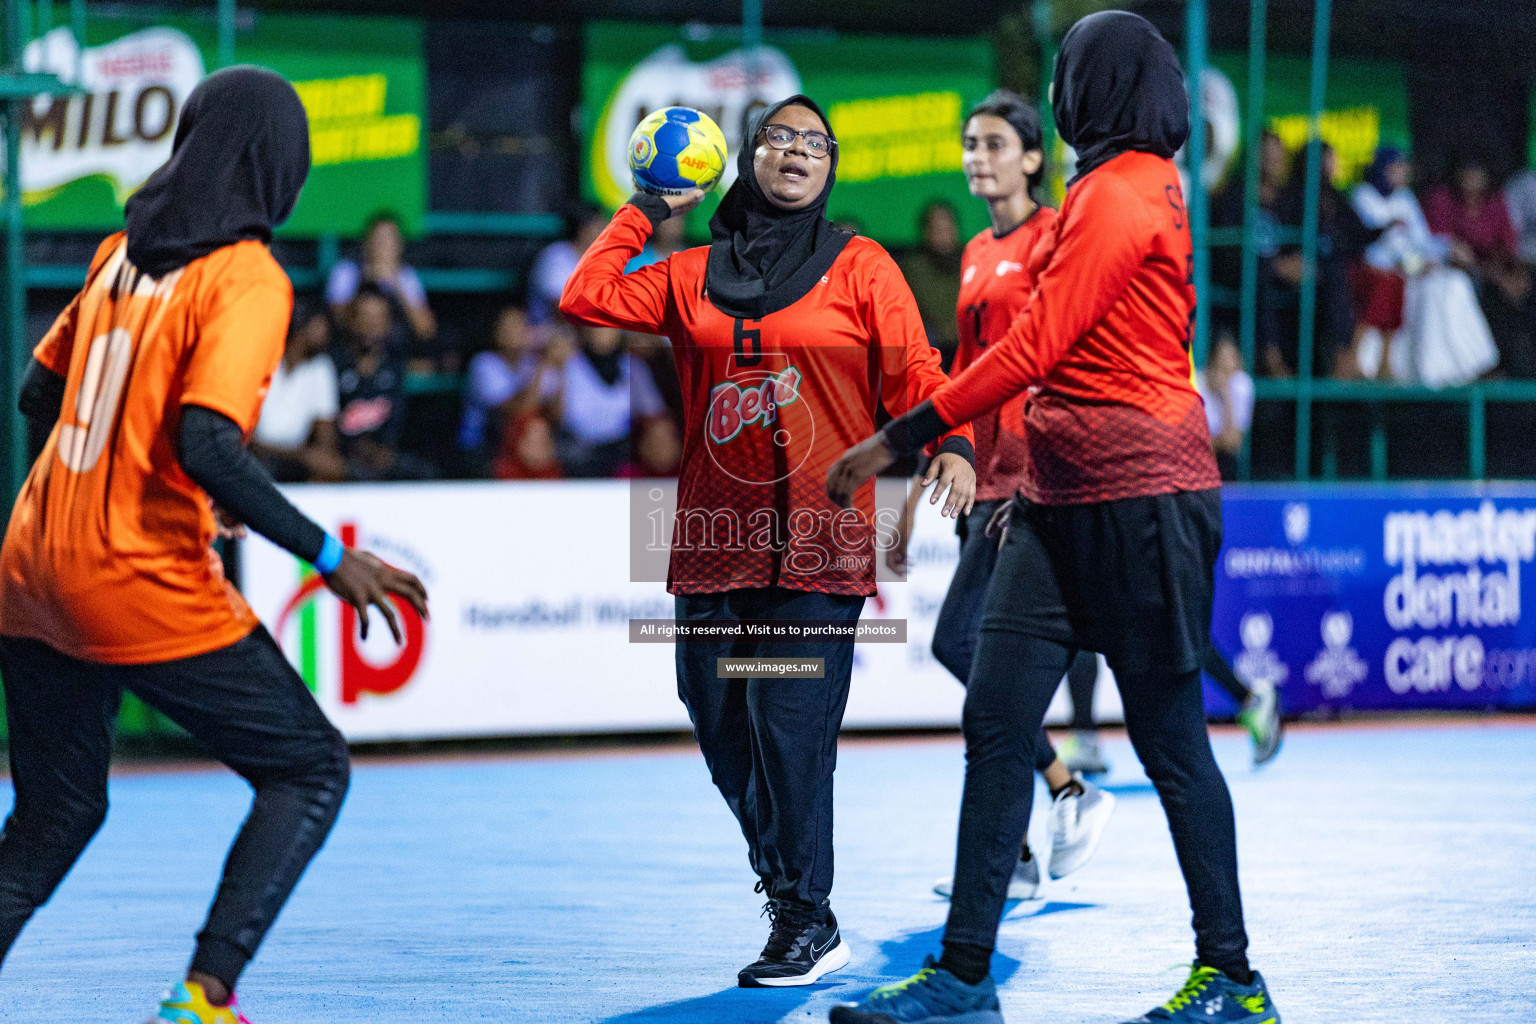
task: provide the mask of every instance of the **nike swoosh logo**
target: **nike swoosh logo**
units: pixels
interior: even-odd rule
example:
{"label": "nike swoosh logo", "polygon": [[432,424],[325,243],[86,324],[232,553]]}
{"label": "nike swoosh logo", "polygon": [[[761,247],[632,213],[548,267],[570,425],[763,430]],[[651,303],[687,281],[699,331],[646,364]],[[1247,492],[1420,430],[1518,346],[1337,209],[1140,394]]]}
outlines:
{"label": "nike swoosh logo", "polygon": [[834,943],[838,940],[839,932],[834,932],[824,945],[819,948],[812,942],[810,949],[813,959],[819,959],[830,947]]}

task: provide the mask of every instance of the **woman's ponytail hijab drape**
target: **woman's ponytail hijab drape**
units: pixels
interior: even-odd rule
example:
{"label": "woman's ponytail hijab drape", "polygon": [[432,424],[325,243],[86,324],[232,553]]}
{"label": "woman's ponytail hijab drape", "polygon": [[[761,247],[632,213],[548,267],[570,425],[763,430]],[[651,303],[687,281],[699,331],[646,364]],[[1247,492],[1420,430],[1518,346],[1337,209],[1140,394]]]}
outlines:
{"label": "woman's ponytail hijab drape", "polygon": [[255,66],[235,66],[208,75],[190,94],[179,117],[171,157],[129,198],[125,211],[129,260],[142,271],[156,278],[225,246],[248,238],[265,242],[293,210],[311,164],[307,116],[293,85],[275,72]]}
{"label": "woman's ponytail hijab drape", "polygon": [[1122,11],[1105,11],[1082,18],[1066,33],[1057,56],[1053,80],[1053,113],[1060,136],[1077,152],[1076,179],[1125,151],[1141,151],[1170,159],[1184,144],[1190,132],[1189,103],[1183,73],[1175,51],[1150,23],[1138,15]]}

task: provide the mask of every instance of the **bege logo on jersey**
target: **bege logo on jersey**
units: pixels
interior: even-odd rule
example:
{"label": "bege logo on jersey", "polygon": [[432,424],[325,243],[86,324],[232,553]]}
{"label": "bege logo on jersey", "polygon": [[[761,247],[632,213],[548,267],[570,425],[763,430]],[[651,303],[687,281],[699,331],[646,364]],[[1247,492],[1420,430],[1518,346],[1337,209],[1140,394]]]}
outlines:
{"label": "bege logo on jersey", "polygon": [[797,368],[792,365],[776,374],[769,374],[760,382],[744,387],[730,380],[712,388],[709,404],[708,436],[715,444],[723,444],[735,438],[746,425],[757,423],[766,428],[776,421],[778,408],[796,402],[802,377]]}

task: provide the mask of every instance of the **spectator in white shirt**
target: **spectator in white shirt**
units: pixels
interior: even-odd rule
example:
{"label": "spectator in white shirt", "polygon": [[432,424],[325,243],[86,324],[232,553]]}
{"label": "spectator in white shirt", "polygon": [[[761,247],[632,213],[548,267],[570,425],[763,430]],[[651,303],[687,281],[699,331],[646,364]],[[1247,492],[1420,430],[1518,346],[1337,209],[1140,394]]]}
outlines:
{"label": "spectator in white shirt", "polygon": [[[495,322],[492,348],[471,358],[466,376],[462,417],[458,437],[458,445],[474,476],[485,476],[490,466],[490,458],[509,421],[515,399],[530,392],[527,387],[536,375],[538,356],[534,353],[537,329],[530,327],[524,309],[510,304],[499,312]],[[537,396],[533,394],[533,404],[537,404]]]}
{"label": "spectator in white shirt", "polygon": [[1500,356],[1469,276],[1454,264],[1472,265],[1475,257],[1462,243],[1432,233],[1422,209],[1408,185],[1412,168],[1404,154],[1392,147],[1380,147],[1364,179],[1353,191],[1351,201],[1364,226],[1384,231],[1363,253],[1366,264],[1362,326],[1356,337],[1355,354],[1361,373],[1368,378],[1385,377],[1437,387],[1468,383],[1495,366]]}
{"label": "spectator in white shirt", "polygon": [[327,353],[330,337],[329,319],[323,309],[297,306],[282,360],[275,370],[251,445],[252,451],[279,482],[329,482],[347,479],[347,467],[339,451],[335,419],[338,411],[338,386],[335,366]]}
{"label": "spectator in white shirt", "polygon": [[667,416],[667,407],[645,363],[623,349],[623,334],[615,328],[582,326],[578,330],[578,348],[561,360],[552,343],[539,370],[541,399],[547,418],[557,426],[559,455],[567,478],[614,477],[629,462],[631,429],[637,422]]}
{"label": "spectator in white shirt", "polygon": [[538,254],[530,270],[527,313],[531,324],[542,325],[557,317],[559,301],[566,281],[587,249],[607,225],[609,215],[595,207],[583,205],[571,219],[567,238],[551,243]]}
{"label": "spectator in white shirt", "polygon": [[1225,482],[1237,478],[1237,455],[1252,421],[1255,396],[1253,380],[1243,368],[1240,351],[1230,334],[1221,334],[1209,352],[1206,369],[1197,374],[1197,385],[1204,402],[1212,443],[1221,477]]}
{"label": "spectator in white shirt", "polygon": [[436,320],[430,308],[425,290],[415,270],[403,261],[404,241],[397,219],[390,213],[377,213],[369,220],[360,247],[359,260],[340,260],[332,269],[326,285],[326,299],[338,323],[349,327],[350,306],[362,283],[371,283],[400,305],[412,332],[420,342],[429,342],[437,333]]}

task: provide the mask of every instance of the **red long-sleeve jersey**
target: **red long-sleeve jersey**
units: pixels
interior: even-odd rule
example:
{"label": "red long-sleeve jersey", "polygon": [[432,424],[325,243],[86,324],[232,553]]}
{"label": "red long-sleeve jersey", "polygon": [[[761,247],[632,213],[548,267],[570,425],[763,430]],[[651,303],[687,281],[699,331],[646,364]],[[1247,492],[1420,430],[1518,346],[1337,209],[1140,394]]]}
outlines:
{"label": "red long-sleeve jersey", "polygon": [[1171,159],[1129,151],[1095,169],[1069,190],[1057,223],[1055,248],[1040,274],[1033,296],[1002,339],[933,397],[934,409],[946,424],[967,423],[1030,390],[1025,413],[1029,468],[1022,489],[1027,499],[1046,504],[1075,504],[1220,486],[1201,399],[1194,386],[1188,344],[1195,303],[1191,281],[1192,249],[1178,173]]}
{"label": "red long-sleeve jersey", "polygon": [[[1031,297],[1038,273],[1049,258],[1055,239],[1056,211],[1042,206],[1026,221],[999,239],[989,227],[974,237],[963,251],[961,285],[957,304],[958,344],[953,368],[957,376],[1003,336]],[[1009,498],[1023,485],[1028,473],[1027,444],[1024,432],[1024,410],[1027,395],[1020,394],[971,422],[975,433],[977,499],[982,501]]]}
{"label": "red long-sleeve jersey", "polygon": [[[625,276],[622,268],[641,250],[653,229],[641,210],[626,204],[589,249],[564,287],[560,310],[572,320],[670,337],[684,399],[683,451],[667,587],[676,595],[768,586],[851,595],[875,593],[874,492],[872,482],[860,490],[851,509],[841,509],[825,495],[826,471],[847,448],[873,433],[877,400],[894,416],[922,402],[946,382],[937,352],[929,346],[915,300],[893,260],[876,242],[860,236],[851,240],[816,287],[792,305],[758,320],[731,318],[710,303],[704,290],[708,247],[688,249]],[[951,433],[973,441],[973,432],[964,425]]]}

